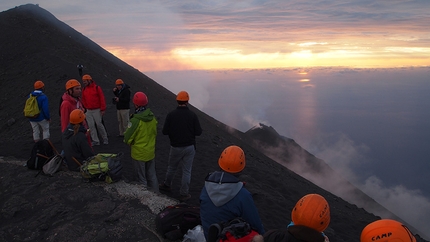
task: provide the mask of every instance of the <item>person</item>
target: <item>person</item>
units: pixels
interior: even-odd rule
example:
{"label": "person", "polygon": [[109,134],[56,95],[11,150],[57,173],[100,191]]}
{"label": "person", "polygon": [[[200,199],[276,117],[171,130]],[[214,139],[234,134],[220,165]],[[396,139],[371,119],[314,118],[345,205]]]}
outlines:
{"label": "person", "polygon": [[264,241],[267,242],[320,242],[328,242],[329,240],[327,236],[322,232],[329,226],[330,220],[330,208],[328,203],[324,197],[318,194],[308,194],[299,199],[291,213],[292,222],[285,228],[281,229],[271,230],[264,234]]}
{"label": "person", "polygon": [[87,111],[86,114],[86,120],[89,127],[92,141],[92,146],[100,145],[100,141],[98,135],[99,132],[103,140],[103,144],[108,145],[108,138],[106,130],[104,125],[102,122],[102,116],[104,115],[106,108],[105,98],[102,90],[100,86],[96,85],[91,76],[85,73],[82,78],[84,86],[82,93],[82,102]]}
{"label": "person", "polygon": [[160,189],[166,191],[171,191],[172,182],[179,164],[182,163],[182,176],[179,201],[183,202],[191,198],[189,191],[193,161],[195,155],[196,145],[195,136],[201,135],[202,131],[197,115],[188,108],[189,96],[186,91],[180,91],[177,95],[176,99],[178,104],[177,108],[169,113],[166,117],[162,131],[163,135],[168,135],[170,140],[170,149],[168,165],[165,179],[161,185],[160,183]]}
{"label": "person", "polygon": [[360,238],[360,242],[372,242],[376,241],[381,242],[416,242],[416,238],[412,234],[410,230],[404,225],[396,220],[388,219],[382,219],[373,222],[367,225],[362,231]]}
{"label": "person", "polygon": [[237,178],[238,174],[245,168],[246,161],[244,151],[238,146],[232,145],[223,150],[218,160],[218,164],[221,170],[208,174],[205,179],[205,183],[200,195],[200,213],[201,221],[205,237],[207,241],[212,240],[212,234],[209,239],[208,233],[209,228],[212,224],[222,222],[227,222],[235,218],[240,217],[250,224],[252,228],[256,230],[261,236],[265,232],[264,228],[250,192],[244,187],[244,183]]}
{"label": "person", "polygon": [[155,147],[157,132],[157,121],[154,115],[150,109],[146,107],[148,103],[148,97],[142,92],[136,92],[133,98],[133,102],[135,107],[135,111],[130,120],[128,128],[124,135],[124,142],[131,146],[131,156],[136,168],[138,177],[138,181],[150,190],[159,194],[159,189],[158,180],[156,175],[155,162]]}
{"label": "person", "polygon": [[83,67],[85,67],[81,64],[78,64],[77,66],[80,78],[81,76],[82,78]]}
{"label": "person", "polygon": [[124,133],[127,128],[129,120],[130,112],[130,92],[129,87],[128,85],[124,83],[122,79],[117,79],[115,82],[116,87],[113,88],[113,92],[115,96],[113,100],[116,105],[117,111],[117,118],[119,126],[119,135],[120,137],[124,136]]}
{"label": "person", "polygon": [[61,127],[61,131],[64,132],[69,124],[69,117],[71,112],[76,109],[80,109],[83,111],[85,111],[80,99],[82,91],[81,86],[81,84],[75,79],[70,79],[65,83],[66,92],[62,95],[61,99],[62,99],[60,107]]}
{"label": "person", "polygon": [[34,84],[34,91],[32,91],[28,98],[32,95],[37,97],[36,98],[40,112],[38,116],[33,118],[29,118],[33,133],[33,138],[34,142],[38,142],[41,138],[40,130],[42,130],[42,139],[50,139],[50,115],[48,97],[43,93],[45,86],[43,82],[38,79]]}
{"label": "person", "polygon": [[86,117],[84,113],[81,109],[75,109],[70,113],[69,117],[70,123],[67,127],[62,134],[62,144],[64,152],[64,158],[68,167],[72,171],[80,171],[80,165],[83,164],[83,161],[90,157],[95,155],[92,149],[87,141],[87,130],[83,124]]}

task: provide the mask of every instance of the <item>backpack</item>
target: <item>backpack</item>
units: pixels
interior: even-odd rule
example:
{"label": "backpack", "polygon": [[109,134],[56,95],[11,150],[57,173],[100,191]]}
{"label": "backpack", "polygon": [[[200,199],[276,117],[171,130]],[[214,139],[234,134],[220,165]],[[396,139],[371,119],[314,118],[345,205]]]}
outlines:
{"label": "backpack", "polygon": [[197,206],[188,205],[184,203],[180,203],[180,204],[168,206],[156,215],[155,221],[157,232],[165,238],[171,240],[175,240],[182,239],[189,229],[192,229],[198,225],[201,225],[200,212],[200,208]]}
{"label": "backpack", "polygon": [[37,100],[37,96],[30,94],[30,96],[26,101],[24,109],[24,116],[28,118],[36,118],[39,116],[40,112],[40,111]]}
{"label": "backpack", "polygon": [[110,183],[115,182],[121,179],[122,175],[122,165],[121,160],[123,153],[121,152],[117,154],[104,153],[100,153],[85,160],[80,168],[80,171],[83,177],[89,181],[105,181],[106,183]]}
{"label": "backpack", "polygon": [[211,225],[208,232],[208,242],[224,242],[231,241],[246,242],[251,241],[254,236],[258,235],[257,231],[253,230],[249,223],[239,217],[226,222],[216,223]]}
{"label": "backpack", "polygon": [[63,162],[63,158],[61,155],[60,156],[58,153],[45,162],[47,163],[43,165],[42,170],[44,174],[52,176],[52,175],[58,171],[60,167]]}
{"label": "backpack", "polygon": [[41,170],[44,165],[48,159],[52,157],[54,155],[54,151],[53,146],[50,142],[50,141],[45,139],[39,141],[34,144],[31,152],[30,157],[27,161],[27,168],[30,169],[37,170]]}

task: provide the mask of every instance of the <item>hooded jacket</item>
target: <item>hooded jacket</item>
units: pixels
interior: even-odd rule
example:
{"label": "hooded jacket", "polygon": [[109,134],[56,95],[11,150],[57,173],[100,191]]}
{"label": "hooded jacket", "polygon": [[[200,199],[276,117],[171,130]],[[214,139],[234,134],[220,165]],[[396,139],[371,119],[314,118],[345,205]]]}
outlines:
{"label": "hooded jacket", "polygon": [[124,135],[124,142],[131,146],[131,157],[135,160],[147,162],[155,158],[155,147],[157,132],[157,121],[153,113],[148,108],[137,113],[133,114],[131,118],[127,129]]}
{"label": "hooded jacket", "polygon": [[29,96],[28,98],[30,98],[30,95],[36,96],[37,101],[40,112],[40,114],[35,118],[29,118],[29,121],[34,122],[38,122],[44,120],[44,119],[49,120],[50,120],[50,114],[49,110],[48,99],[46,95],[40,90],[34,90]]}
{"label": "hooded jacket", "polygon": [[125,110],[130,109],[130,100],[131,100],[130,96],[131,94],[129,89],[130,87],[126,84],[121,84],[122,86],[121,90],[119,90],[113,91],[114,95],[119,98],[118,102],[116,102],[116,106],[117,110]]}
{"label": "hooded jacket", "polygon": [[79,130],[76,135],[74,135],[73,124],[69,124],[66,129],[62,134],[62,144],[64,152],[64,156],[69,170],[74,171],[79,171],[79,167],[77,163],[73,160],[72,156],[77,160],[83,165],[83,161],[90,157],[95,155],[87,140],[86,132],[88,131],[86,129],[82,124],[79,128]]}
{"label": "hooded jacket", "polygon": [[80,98],[75,98],[70,95],[66,92],[65,92],[62,97],[62,102],[60,107],[61,119],[61,129],[63,133],[69,124],[69,117],[71,112],[75,109],[80,109],[84,111],[85,111],[83,106],[79,99]]}
{"label": "hooded jacket", "polygon": [[242,182],[232,174],[221,171],[217,171],[208,175],[205,180],[205,184],[200,196],[200,212],[202,225],[206,239],[208,234],[208,229],[212,223],[226,222],[238,217],[242,217],[246,221],[260,234],[264,234],[264,229],[256,207],[251,194],[244,186]]}
{"label": "hooded jacket", "polygon": [[104,95],[101,87],[97,85],[96,85],[94,81],[91,81],[91,83],[83,88],[82,91],[82,102],[85,108],[90,110],[93,109],[100,109],[101,111],[105,111],[106,109],[106,104]]}

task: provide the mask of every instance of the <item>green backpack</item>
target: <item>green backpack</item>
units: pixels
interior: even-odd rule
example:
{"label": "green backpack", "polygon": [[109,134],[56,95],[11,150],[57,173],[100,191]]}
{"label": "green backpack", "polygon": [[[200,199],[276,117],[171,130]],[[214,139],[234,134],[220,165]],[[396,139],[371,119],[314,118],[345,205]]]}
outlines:
{"label": "green backpack", "polygon": [[26,101],[24,109],[24,116],[28,118],[37,118],[40,113],[40,112],[37,100],[37,96],[31,95],[30,93],[30,96]]}
{"label": "green backpack", "polygon": [[100,153],[85,160],[80,169],[82,176],[90,181],[105,181],[106,183],[110,183],[115,182],[121,179],[122,173],[122,169],[121,158],[124,153],[121,152],[117,154],[104,153]]}

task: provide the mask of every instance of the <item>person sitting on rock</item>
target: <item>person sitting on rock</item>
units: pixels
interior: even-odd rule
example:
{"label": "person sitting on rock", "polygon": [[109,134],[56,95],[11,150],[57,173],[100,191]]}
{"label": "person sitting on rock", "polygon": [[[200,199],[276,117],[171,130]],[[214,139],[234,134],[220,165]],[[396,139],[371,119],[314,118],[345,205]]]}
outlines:
{"label": "person sitting on rock", "polygon": [[95,155],[87,140],[87,134],[88,130],[84,127],[83,123],[86,117],[83,111],[79,109],[76,109],[71,112],[69,117],[70,123],[64,131],[62,135],[62,144],[64,152],[64,157],[69,170],[74,171],[80,171],[80,165],[83,164],[83,161],[90,157]]}
{"label": "person sitting on rock", "polygon": [[[205,184],[201,192],[200,199],[200,212],[202,225],[206,239],[208,240],[209,227],[213,224],[221,222],[227,222],[238,217],[243,218],[255,230],[260,234],[264,234],[264,229],[257,209],[254,203],[251,193],[244,187],[244,183],[237,178],[238,173],[242,171],[245,167],[245,155],[243,151],[240,147],[234,145],[226,148],[221,154],[218,163],[222,171],[216,171],[207,175],[205,179]],[[210,235],[211,239],[214,236]]]}
{"label": "person sitting on rock", "polygon": [[410,230],[404,225],[396,220],[388,219],[382,219],[373,222],[367,225],[362,231],[360,239],[360,242],[372,242],[376,241],[381,242],[416,242],[416,238],[412,234]]}
{"label": "person sitting on rock", "polygon": [[281,229],[270,230],[264,234],[264,241],[267,242],[329,242],[328,237],[324,235],[323,231],[329,226],[330,220],[330,210],[329,205],[325,198],[318,194],[309,194],[302,197],[296,204],[291,213],[292,222],[285,228]]}

